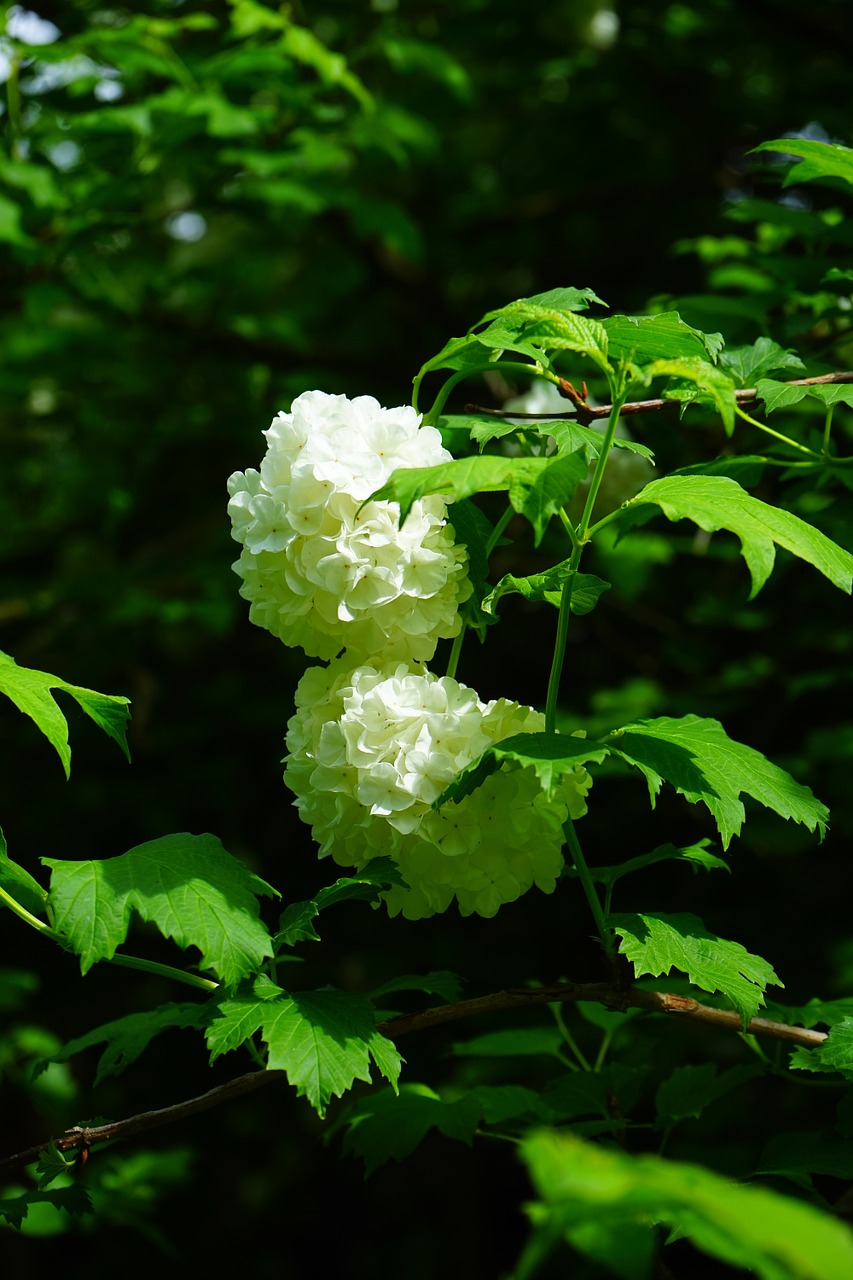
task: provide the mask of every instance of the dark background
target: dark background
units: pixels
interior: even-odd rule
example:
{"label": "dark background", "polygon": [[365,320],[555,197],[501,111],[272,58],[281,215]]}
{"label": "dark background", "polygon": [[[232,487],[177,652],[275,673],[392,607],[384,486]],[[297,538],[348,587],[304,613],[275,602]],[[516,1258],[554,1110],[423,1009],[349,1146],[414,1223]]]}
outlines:
{"label": "dark background", "polygon": [[[280,781],[283,737],[303,659],[249,624],[233,572],[224,483],[232,470],[259,465],[268,420],[307,387],[404,403],[419,365],[492,306],[558,285],[590,286],[618,312],[677,305],[690,322],[746,343],[766,332],[799,350],[814,371],[850,366],[842,290],[821,282],[832,245],[816,239],[811,209],[850,208],[845,192],[801,187],[780,203],[779,170],[746,154],[758,142],[792,133],[850,143],[850,30],[845,3],[711,0],[703,4],[543,3],[530,11],[508,0],[295,4],[290,15],[345,58],[375,99],[368,112],[327,57],[294,57],[277,30],[226,4],[41,5],[62,39],[21,50],[20,112],[7,96],[0,187],[0,439],[2,449],[0,647],[21,663],[132,700],[131,765],[72,707],[73,774],[68,784],[44,739],[9,706],[0,719],[2,820],[12,856],[36,872],[39,857],[107,857],[168,831],[211,831],[295,902],[330,880]],[[753,808],[729,878],[663,869],[624,887],[619,909],[689,910],[775,964],[791,1002],[845,993],[853,972],[845,849],[851,725],[839,722],[850,652],[846,601],[815,573],[785,558],[755,603],[733,546],[718,538],[705,550],[681,524],[644,546],[665,565],[609,554],[588,565],[616,583],[595,613],[573,622],[564,686],[565,723],[601,732],[637,714],[708,714],[806,781],[833,808],[833,833],[824,844]],[[247,1265],[288,1275],[391,1267],[406,1276],[501,1274],[525,1239],[526,1180],[508,1145],[428,1139],[420,1156],[368,1180],[286,1087],[273,1089],[154,1137],[141,1151],[94,1154],[105,1224],[58,1237],[3,1236],[9,1264],[82,1273],[110,1266]],[[79,1119],[160,1107],[209,1087],[203,1047],[184,1031],[162,1037],[127,1075],[90,1093],[93,1053],[29,1087],[27,1065],[53,1042],[180,994],[155,979],[101,967],[80,982],[74,966],[7,915],[3,964],[40,975],[5,979],[2,1078],[4,1147],[11,1151]],[[398,973],[450,968],[465,977],[469,995],[527,981],[603,977],[587,914],[571,881],[549,899],[534,892],[488,921],[448,915],[411,925],[353,903],[336,909],[308,960],[306,981],[366,990]],[[652,816],[639,780],[600,776],[582,835],[593,864],[713,834],[705,814],[668,795]],[[543,703],[556,614],[508,600],[484,650],[468,639],[458,674],[484,696]],[[697,414],[638,418],[631,427],[667,467],[711,458],[727,444],[718,423]],[[727,1113],[711,1134],[722,1168],[772,1135],[781,1108],[805,1125],[823,1123],[819,1105],[766,1088],[747,1137]],[[401,1045],[411,1078],[438,1084],[466,1078],[440,1033]],[[839,533],[837,500],[765,478],[758,492]],[[686,1057],[656,1026],[636,1046],[655,1066]],[[689,1033],[688,1061],[727,1055],[723,1041]],[[499,572],[538,565],[523,529]],[[467,386],[451,408],[523,387]],[[133,946],[170,961],[170,947],[139,929]],[[249,1068],[225,1058],[213,1080]],[[821,426],[794,414],[795,434]],[[848,253],[842,222],[833,248]]]}

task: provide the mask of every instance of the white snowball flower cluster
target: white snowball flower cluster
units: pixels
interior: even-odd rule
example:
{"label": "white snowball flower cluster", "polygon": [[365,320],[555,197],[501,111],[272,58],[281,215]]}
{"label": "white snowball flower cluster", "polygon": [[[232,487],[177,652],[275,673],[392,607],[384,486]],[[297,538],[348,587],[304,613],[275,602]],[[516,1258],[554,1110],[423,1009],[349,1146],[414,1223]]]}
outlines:
{"label": "white snowball flower cluster", "polygon": [[296,713],[288,725],[286,779],[302,818],[311,825],[322,856],[330,854],[339,865],[360,868],[377,855],[393,857],[410,889],[393,888],[385,895],[389,911],[414,920],[446,910],[455,896],[462,914],[494,915],[502,903],[516,899],[534,884],[551,893],[562,866],[562,823],[586,812],[585,797],[592,780],[582,767],[567,775],[555,797],[548,801],[531,769],[503,767],[458,804],[448,802],[436,811],[430,807],[456,774],[490,745],[516,733],[540,731],[545,718],[531,708],[503,699],[484,704],[471,689],[448,677],[414,673],[407,665],[362,666],[352,671],[342,659],[327,668],[309,668],[296,690]]}
{"label": "white snowball flower cluster", "polygon": [[443,498],[431,495],[415,503],[401,530],[397,503],[363,503],[397,468],[434,465],[451,460],[435,427],[420,427],[420,416],[409,406],[385,409],[369,396],[355,398],[312,391],[295,398],[290,413],[279,413],[265,435],[269,446],[259,470],[233,473],[228,483],[232,535],[244,547],[234,569],[243,580],[239,593],[251,602],[250,619],[310,655],[328,660],[346,648],[355,662],[378,655],[410,661],[429,660],[439,639],[454,636],[459,630],[458,606],[471,593],[465,548],[456,545]]}

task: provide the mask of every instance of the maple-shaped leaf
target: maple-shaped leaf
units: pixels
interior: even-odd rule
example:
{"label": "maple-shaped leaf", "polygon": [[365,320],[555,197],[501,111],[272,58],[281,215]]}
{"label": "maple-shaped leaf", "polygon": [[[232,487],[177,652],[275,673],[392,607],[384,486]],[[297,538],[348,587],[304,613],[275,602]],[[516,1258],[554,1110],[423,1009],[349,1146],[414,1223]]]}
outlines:
{"label": "maple-shaped leaf", "polygon": [[218,1015],[210,1024],[206,1038],[212,1059],[238,1047],[259,1030],[269,1050],[267,1069],[284,1071],[299,1096],[305,1096],[322,1117],[332,1096],[342,1096],[356,1080],[369,1082],[371,1060],[395,1089],[403,1061],[392,1042],[376,1030],[375,1009],[368,997],[330,989],[290,994],[283,991],[273,999],[258,999],[255,994],[238,995],[221,1003]]}
{"label": "maple-shaped leaf", "polygon": [[652,976],[667,975],[673,968],[685,974],[693,985],[712,994],[718,992],[727,997],[739,1012],[745,1025],[753,1017],[764,1002],[764,993],[768,984],[783,985],[767,961],[748,952],[741,944],[721,938],[707,930],[700,918],[688,913],[667,915],[646,913],[638,914],[612,914],[607,921],[622,939],[619,950],[633,965],[637,977],[647,974]]}
{"label": "maple-shaped leaf", "polygon": [[470,1144],[483,1115],[483,1102],[469,1093],[452,1102],[445,1102],[433,1090],[422,1084],[408,1083],[401,1086],[398,1097],[390,1090],[380,1091],[349,1106],[339,1122],[347,1127],[343,1142],[343,1153],[356,1155],[364,1161],[367,1176],[389,1159],[400,1161],[410,1154],[433,1128],[450,1138]]}
{"label": "maple-shaped leaf", "polygon": [[811,831],[818,830],[822,839],[829,816],[827,808],[804,786],[753,748],[729,738],[719,721],[690,715],[679,718],[664,717],[637,721],[613,732],[606,740],[611,752],[640,769],[648,783],[652,805],[664,779],[693,804],[702,800],[714,817],[725,849],[741,829],[746,814],[739,795],[746,794],[783,817],[803,824]]}
{"label": "maple-shaped leaf", "polygon": [[102,1025],[87,1033],[68,1042],[56,1053],[39,1065],[39,1069],[45,1068],[51,1063],[65,1062],[78,1053],[97,1044],[106,1045],[99,1060],[94,1082],[95,1086],[110,1076],[119,1074],[138,1058],[153,1038],[167,1030],[175,1028],[199,1029],[206,1026],[212,1015],[212,1009],[205,1003],[167,1003],[153,1010],[134,1013]]}
{"label": "maple-shaped leaf", "polygon": [[707,532],[726,530],[736,533],[752,580],[750,599],[754,597],[769,577],[775,563],[775,546],[780,546],[815,567],[835,585],[849,594],[853,580],[853,555],[840,547],[819,530],[789,512],[765,503],[751,496],[732,478],[719,475],[676,475],[653,480],[623,506],[628,513],[647,504],[656,504],[670,521],[689,519]]}
{"label": "maple-shaped leaf", "polygon": [[76,862],[42,858],[51,871],[49,904],[54,914],[54,927],[79,956],[83,974],[97,961],[111,958],[126,937],[133,911],[183,948],[194,946],[201,952],[201,967],[212,970],[228,986],[234,986],[245,976],[256,971],[273,952],[271,935],[259,918],[258,895],[277,892],[226,851],[216,836],[181,833],[149,841],[115,858]]}
{"label": "maple-shaped leaf", "polygon": [[89,717],[112,738],[116,741],[129,760],[129,753],[126,738],[126,726],[130,715],[128,698],[117,695],[108,695],[74,685],[48,673],[18,666],[14,659],[0,651],[0,692],[9,697],[22,712],[30,717],[55,748],[60,757],[66,776],[70,775],[71,752],[68,740],[68,722],[53,696],[52,690],[61,690],[69,694]]}
{"label": "maple-shaped leaf", "polygon": [[803,1070],[827,1072],[838,1072],[848,1079],[853,1079],[853,1017],[846,1017],[832,1026],[826,1040],[816,1048],[810,1049],[798,1045],[791,1054],[790,1067]]}

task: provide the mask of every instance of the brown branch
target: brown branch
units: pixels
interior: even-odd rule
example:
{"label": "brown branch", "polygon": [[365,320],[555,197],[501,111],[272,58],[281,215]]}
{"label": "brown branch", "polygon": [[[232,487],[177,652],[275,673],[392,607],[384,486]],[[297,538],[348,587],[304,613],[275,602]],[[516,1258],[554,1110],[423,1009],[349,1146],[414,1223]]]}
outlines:
{"label": "brown branch", "polygon": [[[608,419],[612,409],[612,405],[590,406],[567,380],[561,379],[561,391],[575,406],[575,412],[557,413],[526,413],[510,410],[499,410],[471,404],[465,405],[465,411],[494,417],[544,421],[572,420],[584,425],[599,419]],[[833,384],[853,382],[853,371],[840,371],[828,374],[787,381],[785,385],[800,386]],[[675,399],[652,399],[643,401],[626,402],[620,411],[624,415],[676,407],[682,402]],[[740,404],[748,403],[760,397],[757,388],[735,389],[735,399]]]}
{"label": "brown branch", "polygon": [[[709,1007],[696,1000],[664,992],[635,989],[625,991],[606,984],[561,983],[549,987],[511,988],[485,996],[426,1009],[418,1013],[401,1015],[378,1024],[377,1030],[390,1039],[488,1013],[552,1003],[572,1003],[585,999],[617,1012],[636,1007],[652,1013],[665,1013],[735,1031],[766,1036],[809,1048],[819,1047],[827,1038],[827,1033],[762,1018],[754,1018],[744,1027],[737,1012]],[[286,1076],[284,1072],[263,1070],[247,1073],[185,1102],[96,1126],[76,1126],[57,1137],[0,1160],[0,1174],[9,1173],[32,1163],[53,1144],[60,1152],[83,1151],[103,1142],[130,1137],[202,1112],[244,1095]]]}

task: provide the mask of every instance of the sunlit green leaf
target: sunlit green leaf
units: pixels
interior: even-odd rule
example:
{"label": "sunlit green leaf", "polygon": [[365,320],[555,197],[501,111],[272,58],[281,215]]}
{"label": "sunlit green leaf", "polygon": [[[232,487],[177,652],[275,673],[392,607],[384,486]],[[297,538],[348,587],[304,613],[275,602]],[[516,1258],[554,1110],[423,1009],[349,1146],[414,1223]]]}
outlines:
{"label": "sunlit green leaf", "polygon": [[540,780],[543,789],[549,797],[553,795],[564,774],[573,772],[577,765],[590,761],[601,762],[609,752],[606,746],[578,737],[541,732],[514,735],[489,748],[475,761],[457,776],[435,803],[436,808],[450,800],[457,802],[471,793],[506,762],[514,763],[523,767],[532,766]]}
{"label": "sunlit green leaf", "polygon": [[783,178],[783,187],[815,179],[839,178],[853,186],[853,150],[836,143],[828,143],[798,138],[787,138],[763,142],[754,148],[753,152],[772,152],[787,156],[799,158],[799,162],[791,165]]}
{"label": "sunlit green leaf", "polygon": [[259,1029],[269,1050],[267,1069],[284,1071],[299,1096],[305,1096],[322,1117],[332,1096],[342,1096],[357,1079],[369,1083],[371,1059],[395,1088],[402,1061],[393,1044],[376,1030],[374,1006],[367,997],[328,989],[284,995],[272,1001],[238,995],[222,1003],[206,1034],[212,1060],[240,1046]]}
{"label": "sunlit green leaf", "polygon": [[129,718],[129,699],[118,695],[107,695],[73,685],[53,675],[29,668],[19,667],[10,655],[0,652],[0,692],[9,697],[22,712],[31,717],[59,754],[67,778],[70,774],[71,751],[68,742],[68,724],[51,691],[62,690],[71,695],[86,714],[118,743],[125,755],[129,758],[126,736],[126,725]]}
{"label": "sunlit green leaf", "polygon": [[272,939],[259,917],[258,895],[276,892],[225,850],[215,836],[183,833],[152,840],[114,858],[78,862],[42,859],[51,868],[50,905],[55,915],[54,926],[80,958],[83,974],[97,961],[110,958],[125,939],[133,911],[183,947],[198,947],[202,967],[213,970],[227,985],[234,985],[272,955]]}
{"label": "sunlit green leaf", "polygon": [[607,334],[611,357],[630,361],[639,365],[656,360],[674,360],[693,357],[715,361],[723,345],[722,335],[703,333],[684,322],[676,310],[651,316],[636,316],[616,315],[606,318],[601,322]]}
{"label": "sunlit green leaf", "polygon": [[722,938],[708,931],[697,916],[687,913],[664,915],[656,913],[610,915],[608,922],[622,939],[619,950],[634,966],[636,977],[648,974],[654,977],[668,974],[673,968],[685,974],[692,984],[712,994],[718,992],[731,1000],[746,1025],[764,1003],[764,992],[768,984],[782,986],[772,967],[762,958],[751,954],[740,944]]}
{"label": "sunlit green leaf", "polygon": [[715,818],[724,849],[740,831],[746,815],[740,797],[744,793],[786,819],[800,823],[823,836],[829,815],[825,806],[804,786],[753,748],[729,738],[719,721],[690,715],[679,718],[664,717],[637,721],[611,734],[607,741],[612,751],[644,772],[653,804],[662,780],[666,780],[692,803],[703,802]]}
{"label": "sunlit green leaf", "polygon": [[833,542],[820,531],[789,512],[762,502],[748,494],[737,482],[725,476],[669,476],[651,482],[624,506],[629,510],[650,502],[658,506],[670,521],[688,518],[706,531],[729,530],[737,535],[752,579],[750,598],[754,597],[770,575],[775,561],[775,545],[780,546],[814,566],[835,585],[849,594],[853,580],[853,556]]}
{"label": "sunlit green leaf", "polygon": [[[809,1205],[763,1188],[741,1185],[696,1165],[666,1160],[654,1155],[634,1157],[614,1147],[597,1147],[567,1132],[540,1131],[525,1140],[521,1150],[542,1208],[534,1217],[538,1231],[560,1231],[575,1248],[587,1252],[590,1223],[603,1229],[594,1242],[599,1246],[609,1230],[632,1223],[650,1232],[652,1223],[662,1223],[687,1236],[697,1248],[724,1263],[743,1268],[765,1280],[845,1280],[853,1271],[853,1235],[847,1225]],[[617,1273],[637,1277],[648,1273],[641,1269]]]}

